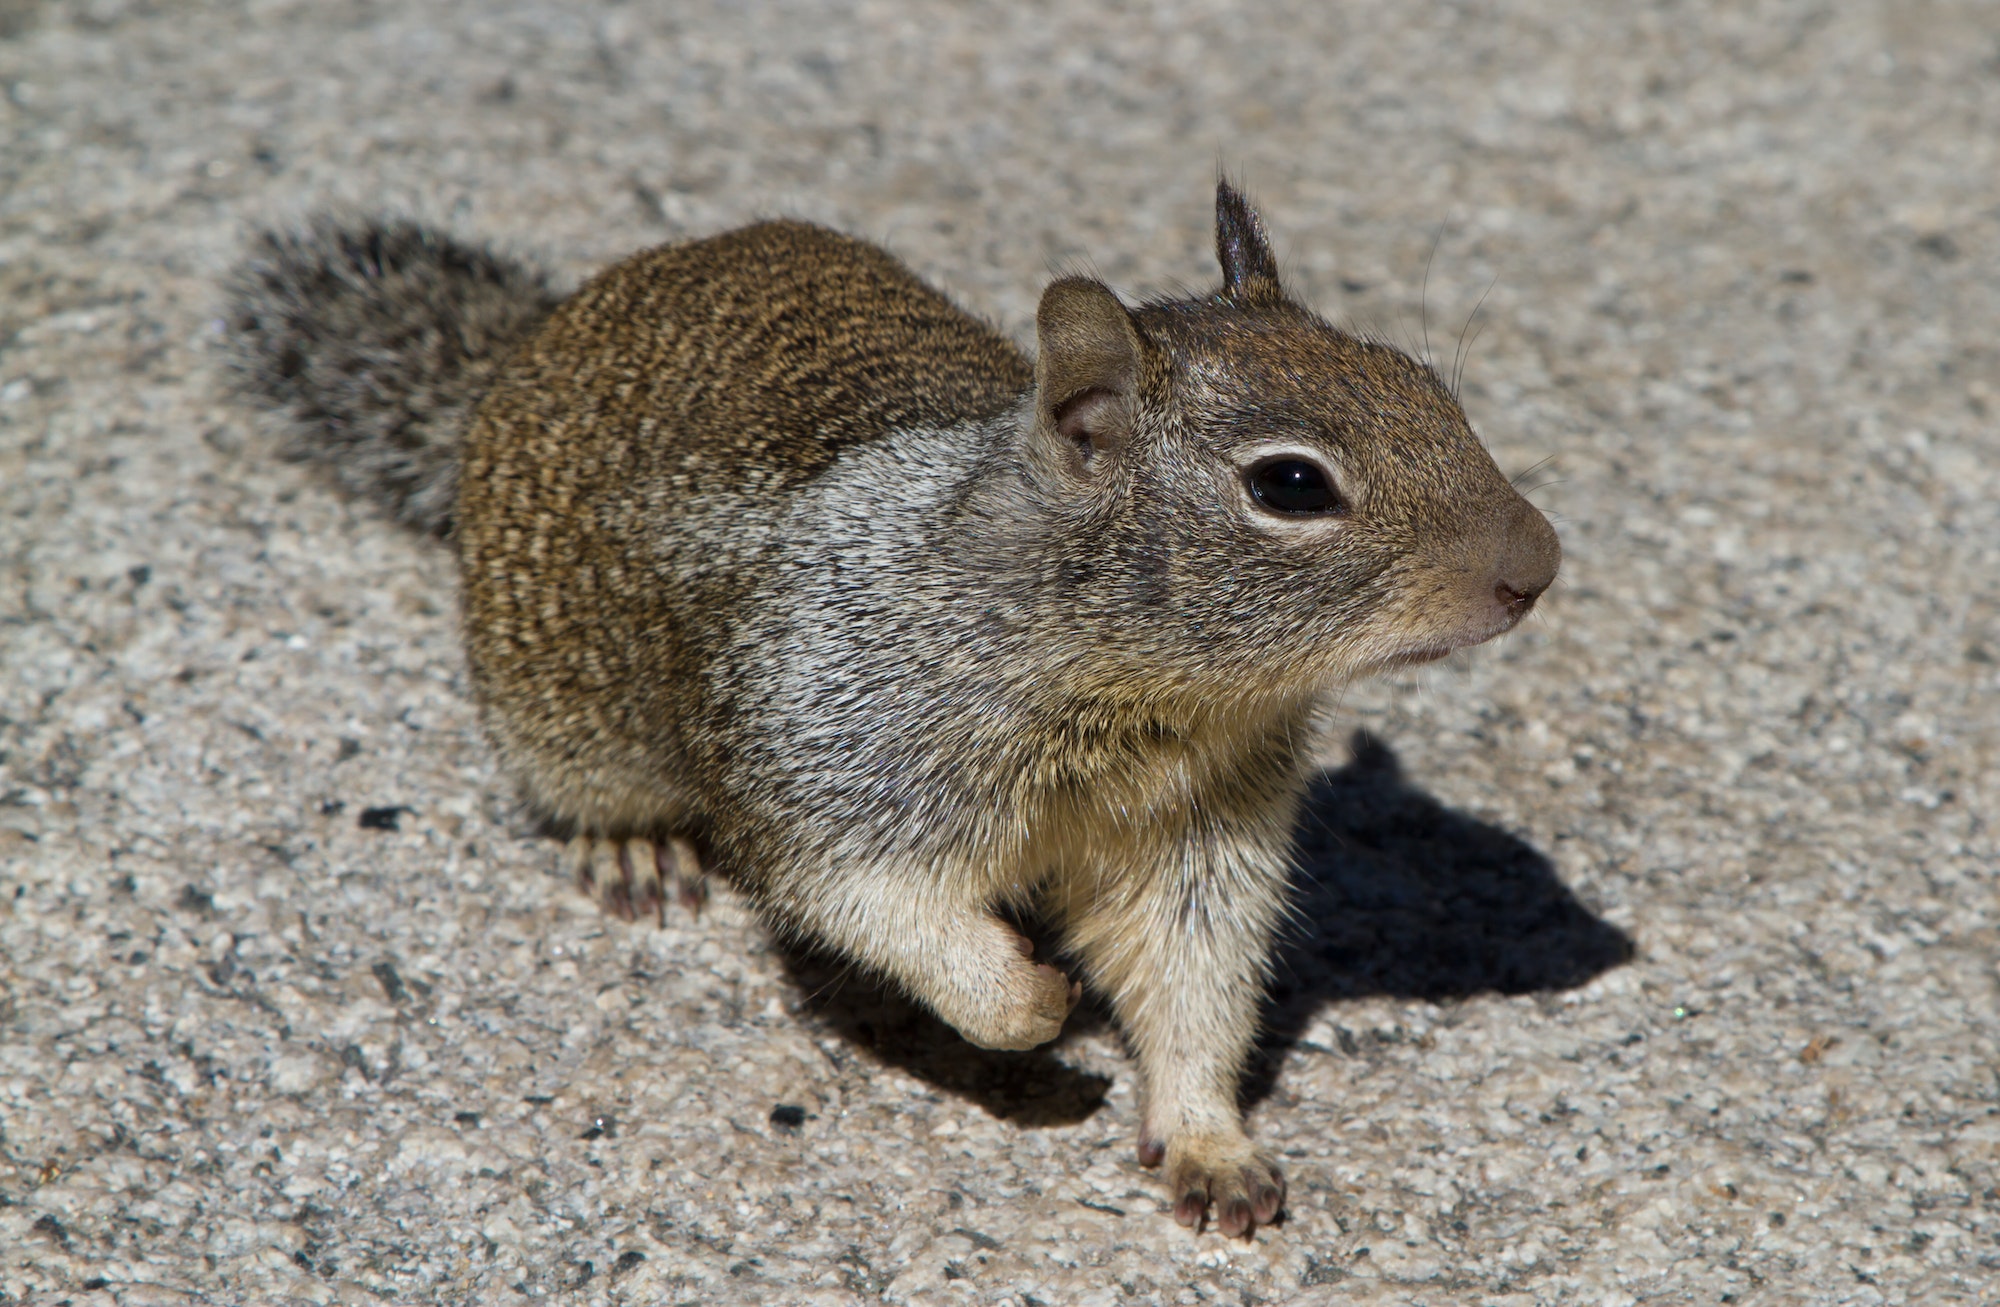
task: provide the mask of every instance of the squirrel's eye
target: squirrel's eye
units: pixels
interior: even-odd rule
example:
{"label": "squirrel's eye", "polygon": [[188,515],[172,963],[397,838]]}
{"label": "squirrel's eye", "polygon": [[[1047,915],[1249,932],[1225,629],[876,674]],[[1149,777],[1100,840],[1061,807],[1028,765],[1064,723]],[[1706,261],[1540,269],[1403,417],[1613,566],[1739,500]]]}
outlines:
{"label": "squirrel's eye", "polygon": [[1342,507],[1341,501],[1325,471],[1314,463],[1301,459],[1280,459],[1258,465],[1249,473],[1248,482],[1252,495],[1263,507],[1278,513],[1298,515],[1338,512]]}

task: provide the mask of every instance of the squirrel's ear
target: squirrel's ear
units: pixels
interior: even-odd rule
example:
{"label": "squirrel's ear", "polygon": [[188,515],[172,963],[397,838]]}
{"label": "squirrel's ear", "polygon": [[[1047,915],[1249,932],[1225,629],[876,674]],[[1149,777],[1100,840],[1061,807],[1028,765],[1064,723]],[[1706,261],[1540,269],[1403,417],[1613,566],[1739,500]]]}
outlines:
{"label": "squirrel's ear", "polygon": [[1242,195],[1226,181],[1218,181],[1216,197],[1216,235],[1217,251],[1224,278],[1224,294],[1248,298],[1275,297],[1281,295],[1277,266],[1263,221]]}
{"label": "squirrel's ear", "polygon": [[1123,446],[1135,421],[1143,346],[1130,312],[1107,286],[1090,278],[1070,277],[1053,282],[1044,292],[1037,313],[1038,356],[1036,370],[1038,434],[1075,466],[1091,467]]}

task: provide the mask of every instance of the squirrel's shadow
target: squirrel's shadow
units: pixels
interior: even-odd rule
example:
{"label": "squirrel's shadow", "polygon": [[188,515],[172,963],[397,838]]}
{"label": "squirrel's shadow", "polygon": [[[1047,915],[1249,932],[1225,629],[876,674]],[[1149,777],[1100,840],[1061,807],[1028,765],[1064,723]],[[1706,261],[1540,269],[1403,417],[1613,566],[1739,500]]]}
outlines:
{"label": "squirrel's shadow", "polygon": [[1487,992],[1510,995],[1570,989],[1633,957],[1634,943],[1625,932],[1593,913],[1562,884],[1547,856],[1518,836],[1446,806],[1408,783],[1393,749],[1363,730],[1351,737],[1351,761],[1315,778],[1297,837],[1293,888],[1298,920],[1280,942],[1259,1048],[1242,1088],[1245,1103],[1253,1104],[1269,1094],[1286,1055],[1317,1011],[1330,1002],[1375,995],[1445,1002]]}
{"label": "squirrel's shadow", "polygon": [[[1316,1011],[1329,1002],[1378,995],[1439,1001],[1488,992],[1516,994],[1574,987],[1633,956],[1628,935],[1591,912],[1560,882],[1548,857],[1518,837],[1444,805],[1407,782],[1394,752],[1378,738],[1361,731],[1352,738],[1352,761],[1314,779],[1301,821],[1293,876],[1296,919],[1281,940],[1261,1039],[1243,1088],[1246,1105],[1268,1096],[1286,1055]],[[787,947],[780,952],[811,1011],[855,1046],[943,1090],[971,1100],[995,1116],[1026,1125],[1070,1125],[1095,1113],[1110,1086],[1106,1077],[1070,1066],[1047,1047],[1023,1053],[992,1052],[969,1045],[945,1024],[870,977],[823,953]],[[1101,1025],[1105,1019],[1087,1003],[1072,1017],[1071,1029]]]}

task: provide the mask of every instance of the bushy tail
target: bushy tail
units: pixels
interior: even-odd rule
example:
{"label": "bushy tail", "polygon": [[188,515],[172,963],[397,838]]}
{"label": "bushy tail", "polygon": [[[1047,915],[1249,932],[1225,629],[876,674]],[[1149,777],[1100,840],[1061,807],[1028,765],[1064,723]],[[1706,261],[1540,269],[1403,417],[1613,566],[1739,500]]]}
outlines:
{"label": "bushy tail", "polygon": [[558,302],[544,272],[403,220],[344,221],[324,216],[293,232],[265,232],[227,283],[228,365],[236,391],[281,430],[291,455],[328,465],[348,488],[387,506],[399,520],[429,533],[448,532],[456,496],[461,440],[467,417],[513,349],[542,322]]}

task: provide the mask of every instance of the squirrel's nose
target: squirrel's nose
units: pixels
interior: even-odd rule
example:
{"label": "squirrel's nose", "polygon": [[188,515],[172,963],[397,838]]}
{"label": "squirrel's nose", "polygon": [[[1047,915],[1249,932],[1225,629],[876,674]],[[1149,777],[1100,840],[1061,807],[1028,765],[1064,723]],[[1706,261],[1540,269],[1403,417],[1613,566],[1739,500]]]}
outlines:
{"label": "squirrel's nose", "polygon": [[1495,588],[1495,597],[1510,618],[1517,620],[1531,610],[1542,589],[1517,589],[1507,581],[1500,581]]}
{"label": "squirrel's nose", "polygon": [[1502,549],[1493,594],[1507,621],[1514,622],[1525,616],[1553,582],[1561,561],[1561,547],[1555,532],[1545,516],[1523,499],[1515,506]]}

